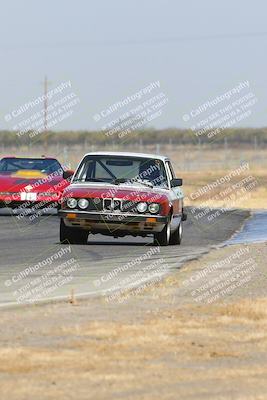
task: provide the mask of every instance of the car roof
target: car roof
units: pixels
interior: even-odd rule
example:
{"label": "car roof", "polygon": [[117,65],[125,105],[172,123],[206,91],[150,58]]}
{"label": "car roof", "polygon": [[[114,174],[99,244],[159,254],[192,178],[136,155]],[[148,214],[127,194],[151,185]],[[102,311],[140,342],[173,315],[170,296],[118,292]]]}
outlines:
{"label": "car roof", "polygon": [[164,161],[170,159],[166,156],[162,156],[157,154],[144,153],[124,152],[105,152],[107,151],[102,152],[98,151],[100,152],[90,152],[84,155],[84,157],[89,156],[97,155],[106,156],[118,156],[133,157],[137,157],[154,159],[158,159]]}
{"label": "car roof", "polygon": [[6,156],[2,157],[2,160],[5,159],[15,159],[19,160],[23,159],[30,160],[47,160],[45,159],[52,160],[57,160],[56,158],[52,157],[28,157],[24,156],[26,157],[9,156]]}

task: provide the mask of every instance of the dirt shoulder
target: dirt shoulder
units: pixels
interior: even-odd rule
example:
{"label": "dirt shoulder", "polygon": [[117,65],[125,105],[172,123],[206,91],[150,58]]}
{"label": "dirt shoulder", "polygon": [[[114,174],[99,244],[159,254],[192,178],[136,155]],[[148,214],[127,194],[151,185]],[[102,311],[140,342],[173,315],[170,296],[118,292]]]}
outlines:
{"label": "dirt shoulder", "polygon": [[[165,279],[162,283],[151,287],[144,292],[129,296],[128,300],[121,303],[107,303],[104,298],[71,303],[37,306],[14,310],[6,310],[1,313],[0,382],[1,399],[103,399],[202,399],[266,399],[267,387],[267,305],[266,290],[267,286],[265,262],[267,254],[266,243],[246,246],[233,246],[217,249],[197,260],[189,263],[181,270]],[[229,286],[226,281],[230,276],[236,286],[232,291],[224,292]],[[214,277],[221,277],[220,282],[214,282]],[[213,301],[216,293],[221,296]],[[208,289],[213,297],[206,295]],[[246,283],[239,284],[246,278]]]}

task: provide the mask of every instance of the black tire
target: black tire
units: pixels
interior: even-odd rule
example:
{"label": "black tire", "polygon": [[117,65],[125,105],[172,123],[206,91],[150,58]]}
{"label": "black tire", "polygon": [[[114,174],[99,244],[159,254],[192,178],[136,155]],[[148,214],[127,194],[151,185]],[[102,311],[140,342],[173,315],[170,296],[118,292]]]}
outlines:
{"label": "black tire", "polygon": [[66,226],[62,218],[60,221],[60,242],[63,243],[63,242],[73,244],[86,244],[87,242],[88,235],[88,231],[84,230],[80,228],[71,228]]}
{"label": "black tire", "polygon": [[155,245],[164,246],[168,246],[169,244],[171,235],[170,220],[169,220],[162,231],[158,233],[154,234],[154,243]]}
{"label": "black tire", "polygon": [[171,235],[170,240],[170,244],[173,245],[180,245],[182,240],[183,228],[182,223],[181,221],[178,227]]}

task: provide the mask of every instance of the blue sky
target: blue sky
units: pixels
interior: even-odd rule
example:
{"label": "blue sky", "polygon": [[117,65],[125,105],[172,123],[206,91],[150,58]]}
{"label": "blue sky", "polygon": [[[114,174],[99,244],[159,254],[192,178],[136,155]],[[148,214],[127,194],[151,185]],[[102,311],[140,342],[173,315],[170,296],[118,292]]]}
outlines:
{"label": "blue sky", "polygon": [[188,127],[182,116],[206,101],[229,90],[240,82],[248,80],[251,88],[258,99],[257,106],[251,116],[241,123],[245,126],[266,126],[267,86],[266,82],[267,58],[267,30],[266,26],[267,4],[264,0],[250,2],[227,0],[221,2],[212,0],[134,0],[93,0],[48,0],[44,2],[33,0],[1,1],[0,47],[1,57],[1,68],[0,129],[9,128],[3,116],[11,110],[42,93],[42,80],[47,73],[51,88],[69,80],[81,101],[72,116],[57,125],[57,129],[94,129],[99,127],[92,117],[99,111],[147,86],[151,82],[160,81],[161,89],[169,100],[161,116],[153,121],[155,127]]}

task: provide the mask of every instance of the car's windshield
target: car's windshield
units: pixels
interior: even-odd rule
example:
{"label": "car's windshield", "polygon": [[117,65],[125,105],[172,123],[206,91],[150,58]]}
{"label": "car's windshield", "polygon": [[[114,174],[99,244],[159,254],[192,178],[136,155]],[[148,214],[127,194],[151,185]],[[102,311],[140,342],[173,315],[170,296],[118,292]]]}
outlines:
{"label": "car's windshield", "polygon": [[21,170],[35,170],[39,171],[48,175],[54,172],[62,170],[62,168],[59,162],[55,159],[43,159],[21,158],[5,158],[0,161],[0,172],[9,172],[14,173]]}
{"label": "car's windshield", "polygon": [[155,186],[167,187],[167,182],[165,168],[163,162],[158,159],[141,158],[137,157],[115,156],[86,156],[74,176],[74,182],[87,181],[95,182],[120,183],[126,182],[128,184],[139,182],[140,184],[145,183],[149,183]]}

